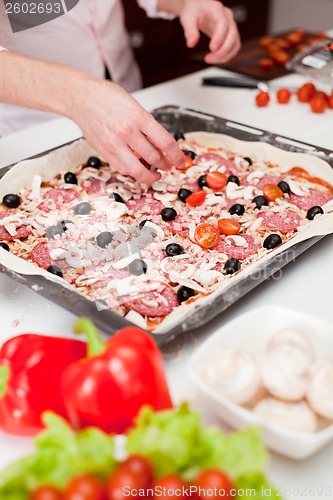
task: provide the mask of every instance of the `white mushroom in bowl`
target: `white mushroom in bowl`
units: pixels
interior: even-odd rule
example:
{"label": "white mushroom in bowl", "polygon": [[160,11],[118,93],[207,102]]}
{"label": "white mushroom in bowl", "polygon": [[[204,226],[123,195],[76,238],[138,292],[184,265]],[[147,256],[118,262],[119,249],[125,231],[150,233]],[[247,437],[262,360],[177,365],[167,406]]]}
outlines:
{"label": "white mushroom in bowl", "polygon": [[216,389],[223,396],[237,404],[244,405],[253,402],[263,390],[261,379],[260,369],[257,359],[252,353],[245,350],[237,349],[224,349],[216,357],[211,360],[205,370],[205,377],[208,383]]}
{"label": "white mushroom in bowl", "polygon": [[310,371],[310,378],[306,396],[309,403],[315,412],[322,417],[333,420],[333,360],[318,360],[312,367]]}
{"label": "white mushroom in bowl", "polygon": [[314,358],[312,345],[304,335],[295,330],[284,330],[275,335],[268,344],[266,354],[262,366],[262,381],[265,388],[275,397],[288,401],[300,401],[305,395],[309,378],[309,370]]}
{"label": "white mushroom in bowl", "polygon": [[315,414],[305,401],[291,402],[282,401],[272,397],[267,397],[256,404],[253,410],[255,414],[263,419],[268,423],[274,423],[300,432],[313,433],[317,431],[317,418]]}

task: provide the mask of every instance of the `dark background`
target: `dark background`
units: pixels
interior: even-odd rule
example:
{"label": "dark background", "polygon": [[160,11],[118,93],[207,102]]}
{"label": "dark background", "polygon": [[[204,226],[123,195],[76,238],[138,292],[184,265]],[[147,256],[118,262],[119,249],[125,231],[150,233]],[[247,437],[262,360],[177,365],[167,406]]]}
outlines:
{"label": "dark background", "polygon": [[[208,38],[202,35],[198,46],[193,49],[187,49],[182,28],[178,20],[168,21],[157,19],[149,19],[143,10],[139,8],[134,0],[123,0],[125,10],[126,24],[134,51],[142,73],[144,87],[181,76],[206,67],[206,63],[198,61],[198,55],[208,51]],[[257,2],[250,0],[224,0],[223,4],[233,9],[243,41],[252,38],[265,34],[268,30],[269,6],[270,0],[261,0]]]}

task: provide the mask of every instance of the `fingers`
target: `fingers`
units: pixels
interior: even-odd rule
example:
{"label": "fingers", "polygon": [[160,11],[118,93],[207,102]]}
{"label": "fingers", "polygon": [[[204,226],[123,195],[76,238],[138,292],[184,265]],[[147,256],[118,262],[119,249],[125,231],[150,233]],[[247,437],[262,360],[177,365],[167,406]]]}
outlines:
{"label": "fingers", "polygon": [[160,178],[160,174],[158,172],[150,171],[142,164],[131,149],[124,144],[117,152],[117,157],[111,152],[105,155],[105,159],[109,164],[113,168],[123,175],[129,175],[143,183],[149,185],[151,184]]}
{"label": "fingers", "polygon": [[187,46],[190,48],[194,47],[198,42],[200,37],[200,33],[197,22],[197,16],[195,11],[191,12],[191,11],[184,16],[179,19],[181,23],[183,28]]}
{"label": "fingers", "polygon": [[168,170],[172,167],[172,163],[165,157],[163,153],[152,144],[145,135],[140,132],[133,135],[131,140],[129,141],[129,145],[132,150],[137,152],[141,158],[145,160],[148,164],[160,169],[164,170]]}
{"label": "fingers", "polygon": [[[151,143],[167,157],[167,159],[162,160],[162,164],[167,161],[176,167],[180,168],[184,166],[185,162],[184,154],[180,149],[177,143],[173,137],[150,115],[146,121],[142,128],[143,133],[145,134]],[[153,165],[158,166],[157,163]]]}
{"label": "fingers", "polygon": [[226,30],[222,33],[220,27],[216,28],[210,44],[211,53],[207,54],[205,61],[210,64],[225,63],[234,57],[238,52],[241,46],[239,33],[235,21],[234,22],[232,11],[229,9],[225,8],[226,14],[226,25],[225,23]]}

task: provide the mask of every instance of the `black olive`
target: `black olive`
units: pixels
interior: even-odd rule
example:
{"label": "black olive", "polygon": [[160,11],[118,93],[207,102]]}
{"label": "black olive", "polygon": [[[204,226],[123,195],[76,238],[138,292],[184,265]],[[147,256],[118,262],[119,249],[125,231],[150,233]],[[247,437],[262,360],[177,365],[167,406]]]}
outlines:
{"label": "black olive", "polygon": [[288,183],[284,181],[280,181],[277,185],[282,191],[284,193],[285,193],[289,194],[290,192],[290,187]]}
{"label": "black olive", "polygon": [[229,183],[230,182],[236,183],[239,187],[240,183],[240,182],[238,177],[234,175],[230,175],[228,178],[227,182]]}
{"label": "black olive", "polygon": [[177,141],[181,139],[185,140],[185,137],[183,133],[179,131],[180,132],[175,132],[174,135],[174,139]]}
{"label": "black olive", "polygon": [[131,274],[138,276],[147,272],[148,268],[147,264],[142,260],[140,259],[134,259],[129,265],[128,267]]}
{"label": "black olive", "polygon": [[192,193],[193,192],[188,189],[184,188],[180,188],[178,192],[178,198],[183,202],[185,202],[188,196],[190,196]]}
{"label": "black olive", "polygon": [[256,207],[256,208],[260,209],[263,207],[261,206],[266,206],[268,205],[268,201],[264,196],[260,195],[259,195],[254,198],[253,198],[252,202],[255,203]]}
{"label": "black olive", "polygon": [[184,251],[183,247],[180,245],[176,243],[171,243],[167,245],[165,249],[168,256],[173,256],[182,254]]}
{"label": "black olive", "polygon": [[78,182],[77,178],[75,174],[71,172],[68,172],[64,174],[64,182],[70,184],[78,184]]}
{"label": "black olive", "polygon": [[107,248],[105,247],[110,244],[113,238],[113,235],[108,231],[103,231],[105,232],[101,232],[96,238],[97,243],[99,247],[103,248]]}
{"label": "black olive", "polygon": [[236,258],[231,258],[227,260],[224,266],[224,268],[226,272],[227,275],[232,274],[240,270],[241,266],[241,265],[238,259]]}
{"label": "black olive", "polygon": [[109,198],[114,200],[115,202],[124,203],[124,201],[121,196],[117,193],[114,192],[109,195]]}
{"label": "black olive", "polygon": [[58,266],[54,265],[50,265],[47,269],[47,271],[57,276],[62,277],[63,277],[63,274],[61,270]]}
{"label": "black olive", "polygon": [[92,156],[92,157],[89,158],[86,164],[86,167],[90,167],[98,169],[101,167],[101,160],[97,157]]}
{"label": "black olive", "polygon": [[307,216],[306,214],[307,219],[312,220],[314,219],[316,215],[320,214],[324,214],[322,207],[318,206],[312,206],[307,212]]}
{"label": "black olive", "polygon": [[252,159],[248,157],[245,157],[242,159],[246,160],[249,164],[249,166],[251,166],[253,162],[252,163]]}
{"label": "black olive", "polygon": [[7,251],[9,251],[9,247],[7,243],[3,242],[0,242],[0,248],[2,248]]}
{"label": "black olive", "polygon": [[139,229],[141,230],[144,226],[146,223],[146,222],[150,222],[148,220],[144,220],[140,222],[139,225]]}
{"label": "black olive", "polygon": [[90,203],[86,202],[81,202],[74,207],[74,213],[77,215],[88,215],[91,211],[92,208]]}
{"label": "black olive", "polygon": [[201,175],[198,179],[197,181],[200,188],[207,187],[208,187],[208,185],[206,179],[206,175]]}
{"label": "black olive", "polygon": [[232,205],[229,210],[229,213],[232,215],[237,214],[235,215],[241,216],[243,215],[245,211],[245,207],[242,205],[238,203],[233,205]]}
{"label": "black olive", "polygon": [[194,160],[197,156],[198,155],[194,152],[190,150],[184,150],[183,153],[187,156]]}
{"label": "black olive", "polygon": [[277,234],[273,233],[266,237],[263,243],[264,248],[269,249],[273,249],[280,245],[282,242],[282,241],[281,237]]}
{"label": "black olive", "polygon": [[175,209],[171,207],[167,207],[169,208],[164,208],[160,213],[161,216],[164,221],[170,221],[174,220],[177,216],[177,213]]}
{"label": "black olive", "polygon": [[188,287],[184,286],[180,286],[180,287],[177,292],[177,296],[180,303],[181,303],[185,301],[194,296],[194,290]]}
{"label": "black olive", "polygon": [[62,225],[56,225],[52,226],[49,226],[46,230],[46,237],[49,239],[54,239],[56,235],[61,235],[64,233],[64,229],[60,226]]}
{"label": "black olive", "polygon": [[14,194],[8,194],[3,197],[2,202],[6,207],[11,208],[16,208],[20,205],[21,201],[21,199],[18,195]]}
{"label": "black olive", "polygon": [[67,231],[68,230],[68,226],[69,224],[73,224],[73,221],[69,220],[61,220],[59,224],[63,231]]}

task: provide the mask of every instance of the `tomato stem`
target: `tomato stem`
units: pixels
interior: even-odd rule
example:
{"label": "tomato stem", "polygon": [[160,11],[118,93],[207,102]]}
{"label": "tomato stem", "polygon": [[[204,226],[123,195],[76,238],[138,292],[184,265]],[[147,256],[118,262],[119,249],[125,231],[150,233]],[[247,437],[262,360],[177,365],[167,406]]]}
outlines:
{"label": "tomato stem", "polygon": [[87,337],[88,355],[87,357],[90,357],[101,354],[105,348],[105,344],[101,338],[97,329],[91,320],[82,316],[81,318],[78,318],[73,327],[74,333],[83,333]]}

